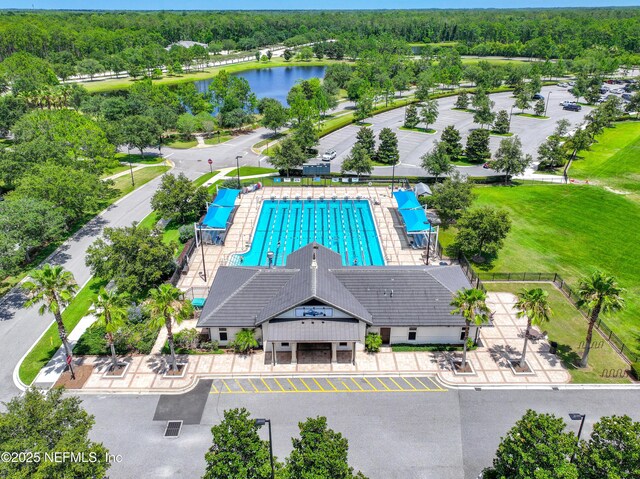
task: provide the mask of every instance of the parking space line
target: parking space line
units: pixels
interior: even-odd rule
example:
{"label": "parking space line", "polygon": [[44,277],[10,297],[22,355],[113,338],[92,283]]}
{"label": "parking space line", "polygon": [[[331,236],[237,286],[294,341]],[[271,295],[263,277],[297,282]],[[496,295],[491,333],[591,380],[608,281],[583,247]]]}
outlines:
{"label": "parking space line", "polygon": [[280,383],[277,378],[274,378],[274,380],[276,383],[280,388],[282,392],[285,392],[285,389],[284,388]]}
{"label": "parking space line", "polygon": [[229,386],[224,379],[222,379],[222,383],[224,384],[228,391],[228,392],[232,392],[232,390]]}
{"label": "parking space line", "polygon": [[349,392],[353,391],[349,387],[345,382],[344,380],[339,381],[342,383],[345,389],[344,393],[345,392]]}
{"label": "parking space line", "polygon": [[313,378],[313,380],[316,384],[318,387],[320,391],[325,392],[325,390],[315,378]]}
{"label": "parking space line", "polygon": [[273,391],[269,386],[263,377],[262,379],[261,377],[261,380],[265,386],[268,390],[269,392],[273,392]]}
{"label": "parking space line", "polygon": [[355,379],[355,378],[352,377],[351,379],[361,391],[364,391],[364,389],[359,385]]}
{"label": "parking space line", "polygon": [[387,391],[390,391],[390,388],[379,378],[374,378],[378,380]]}
{"label": "parking space line", "polygon": [[425,389],[430,390],[431,390],[431,388],[422,382],[419,378],[415,377],[414,379],[422,385]]}
{"label": "parking space line", "polygon": [[295,391],[300,392],[296,387],[293,382],[292,382],[290,378],[287,378],[288,382],[290,383],[292,387]]}
{"label": "parking space line", "polygon": [[436,383],[429,377],[425,377],[436,387],[436,389],[443,391],[444,389]]}
{"label": "parking space line", "polygon": [[215,384],[215,380],[213,381],[212,382],[212,389],[214,394],[218,394],[219,392],[219,391]]}
{"label": "parking space line", "polygon": [[365,377],[363,377],[363,378],[367,384],[371,387],[372,391],[377,391],[378,389]]}
{"label": "parking space line", "polygon": [[300,378],[300,382],[306,387],[308,391],[313,391],[309,387],[304,380],[305,379]]}
{"label": "parking space line", "polygon": [[332,387],[334,391],[338,391],[334,384],[327,378],[326,380],[328,384]]}
{"label": "parking space line", "polygon": [[387,378],[389,379],[397,386],[399,391],[403,391],[404,390],[402,386],[395,381],[392,377]]}
{"label": "parking space line", "polygon": [[261,392],[252,381],[249,377],[248,381],[251,385],[254,388],[255,392]]}
{"label": "parking space line", "polygon": [[246,391],[238,379],[235,379],[236,382],[242,391],[242,392],[246,392]]}
{"label": "parking space line", "polygon": [[407,379],[403,377],[402,379],[414,390],[417,390]]}

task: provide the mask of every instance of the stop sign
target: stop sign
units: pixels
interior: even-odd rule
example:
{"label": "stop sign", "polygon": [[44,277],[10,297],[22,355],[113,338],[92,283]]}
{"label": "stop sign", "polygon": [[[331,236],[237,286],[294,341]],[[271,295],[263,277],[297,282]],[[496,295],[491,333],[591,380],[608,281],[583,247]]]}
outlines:
{"label": "stop sign", "polygon": [[72,359],[71,355],[67,355],[66,360],[67,365],[70,365],[72,361]]}
{"label": "stop sign", "polygon": [[210,166],[213,162],[212,159],[208,159],[208,163]]}

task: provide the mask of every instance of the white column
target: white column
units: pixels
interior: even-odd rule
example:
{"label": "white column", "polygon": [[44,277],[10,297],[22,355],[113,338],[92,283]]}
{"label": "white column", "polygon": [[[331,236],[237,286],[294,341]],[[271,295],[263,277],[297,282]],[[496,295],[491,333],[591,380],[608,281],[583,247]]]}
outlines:
{"label": "white column", "polygon": [[352,364],[354,364],[355,366],[356,354],[356,343],[355,340],[352,344]]}
{"label": "white column", "polygon": [[275,365],[277,364],[276,357],[276,351],[275,342],[273,342],[271,343],[272,347],[272,364]]}
{"label": "white column", "polygon": [[332,342],[331,345],[332,350],[331,361],[333,363],[337,363],[337,344],[336,342]]}
{"label": "white column", "polygon": [[290,342],[291,348],[291,364],[296,364],[297,362],[297,344],[296,342],[292,342],[291,344]]}

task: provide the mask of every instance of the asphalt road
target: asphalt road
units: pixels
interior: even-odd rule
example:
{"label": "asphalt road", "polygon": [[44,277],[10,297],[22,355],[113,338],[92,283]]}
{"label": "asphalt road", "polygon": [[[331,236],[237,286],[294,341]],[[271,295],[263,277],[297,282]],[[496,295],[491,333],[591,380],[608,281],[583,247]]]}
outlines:
{"label": "asphalt road", "polygon": [[[577,433],[578,423],[569,421],[568,412],[579,412],[587,415],[583,437],[590,434],[593,423],[602,415],[627,414],[640,421],[640,411],[637,407],[640,391],[586,390],[567,391],[517,390],[492,391],[450,390],[445,392],[403,393],[345,393],[323,394],[317,393],[253,394],[210,394],[198,424],[184,425],[178,439],[163,438],[166,420],[154,421],[155,409],[161,399],[157,396],[82,396],[85,408],[97,417],[91,438],[103,442],[112,454],[122,454],[123,462],[113,465],[109,475],[114,478],[135,477],[146,478],[201,477],[205,467],[204,455],[211,442],[210,428],[221,420],[224,410],[236,407],[246,407],[254,416],[272,419],[274,452],[282,461],[291,451],[291,437],[298,435],[298,422],[319,415],[327,416],[330,427],[344,434],[349,441],[349,463],[372,479],[473,479],[490,464],[500,439],[529,408],[562,416],[568,423],[568,429]],[[179,419],[180,414],[193,417],[188,405],[198,401],[174,399],[176,405],[173,419]],[[171,417],[164,398],[162,404],[163,418]]]}

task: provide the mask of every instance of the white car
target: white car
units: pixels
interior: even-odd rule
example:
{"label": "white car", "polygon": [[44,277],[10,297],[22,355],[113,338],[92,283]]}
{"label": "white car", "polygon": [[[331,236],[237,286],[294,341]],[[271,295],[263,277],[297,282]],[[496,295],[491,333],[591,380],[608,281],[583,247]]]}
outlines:
{"label": "white car", "polygon": [[565,100],[560,103],[560,106],[564,107],[570,105],[576,104],[576,102],[575,101],[571,101]]}
{"label": "white car", "polygon": [[335,150],[331,149],[332,150],[328,150],[323,154],[322,159],[322,161],[330,161],[336,158],[337,155]]}
{"label": "white car", "polygon": [[566,83],[558,83],[558,85],[556,86],[563,88],[567,88],[569,85]]}

